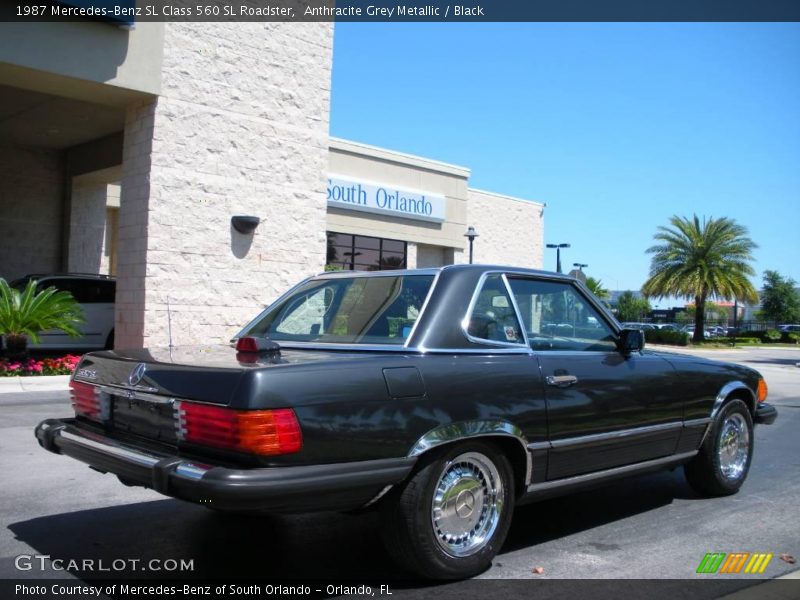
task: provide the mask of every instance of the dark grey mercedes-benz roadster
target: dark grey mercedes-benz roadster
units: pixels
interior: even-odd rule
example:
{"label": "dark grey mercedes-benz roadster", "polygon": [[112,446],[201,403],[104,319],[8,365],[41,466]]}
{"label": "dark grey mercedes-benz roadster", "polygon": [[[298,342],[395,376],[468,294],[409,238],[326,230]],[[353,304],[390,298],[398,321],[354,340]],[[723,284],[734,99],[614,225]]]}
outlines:
{"label": "dark grey mercedes-benz roadster", "polygon": [[220,510],[300,511],[373,509],[381,511],[387,550],[414,573],[433,578],[466,578],[486,568],[505,541],[514,505],[631,475],[683,465],[690,485],[705,495],[736,493],[748,475],[753,449],[753,424],[774,422],[777,410],[764,402],[768,388],[759,373],[749,368],[682,355],[645,351],[642,331],[623,328],[577,280],[553,273],[493,266],[463,265],[430,270],[326,273],[299,283],[243,329],[229,348],[103,351],[85,355],[71,381],[75,419],[45,420],[35,430],[43,448],[76,458],[129,484],[150,487],[164,494]]}

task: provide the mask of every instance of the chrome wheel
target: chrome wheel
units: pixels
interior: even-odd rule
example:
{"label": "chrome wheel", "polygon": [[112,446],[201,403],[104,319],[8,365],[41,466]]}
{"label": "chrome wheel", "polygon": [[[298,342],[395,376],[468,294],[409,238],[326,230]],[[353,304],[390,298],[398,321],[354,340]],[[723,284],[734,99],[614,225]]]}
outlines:
{"label": "chrome wheel", "polygon": [[723,476],[729,480],[735,480],[741,477],[747,466],[750,447],[750,432],[744,417],[739,413],[733,412],[727,416],[720,428],[718,447],[718,455],[720,470]]}
{"label": "chrome wheel", "polygon": [[431,509],[431,519],[436,540],[443,551],[452,557],[465,557],[477,553],[490,541],[498,525],[503,510],[504,496],[503,483],[497,468],[492,461],[479,452],[467,452],[447,462],[434,490]]}

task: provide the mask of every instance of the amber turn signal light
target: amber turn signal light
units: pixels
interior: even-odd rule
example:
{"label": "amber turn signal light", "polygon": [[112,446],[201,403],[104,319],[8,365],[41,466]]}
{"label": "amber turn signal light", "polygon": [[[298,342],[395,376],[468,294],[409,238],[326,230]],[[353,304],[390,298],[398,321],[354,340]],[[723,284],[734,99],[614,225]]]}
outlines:
{"label": "amber turn signal light", "polygon": [[758,382],[757,391],[757,398],[758,402],[763,402],[767,398],[768,392],[768,388],[766,383],[764,379],[760,378]]}

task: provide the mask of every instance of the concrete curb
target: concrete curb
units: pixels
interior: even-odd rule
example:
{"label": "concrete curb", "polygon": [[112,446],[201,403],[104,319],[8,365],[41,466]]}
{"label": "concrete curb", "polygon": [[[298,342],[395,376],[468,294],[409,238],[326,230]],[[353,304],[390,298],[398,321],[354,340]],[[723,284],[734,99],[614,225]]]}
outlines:
{"label": "concrete curb", "polygon": [[14,393],[44,391],[67,391],[70,375],[54,375],[52,376],[7,377],[0,378],[0,394],[7,393]]}

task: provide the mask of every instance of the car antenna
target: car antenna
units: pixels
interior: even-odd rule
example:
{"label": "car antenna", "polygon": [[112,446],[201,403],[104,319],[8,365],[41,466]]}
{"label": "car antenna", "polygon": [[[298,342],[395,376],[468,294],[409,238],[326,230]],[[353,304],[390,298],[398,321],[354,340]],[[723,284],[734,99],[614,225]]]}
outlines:
{"label": "car antenna", "polygon": [[167,306],[168,328],[168,334],[170,359],[172,359],[172,352],[174,347],[172,342],[171,321],[171,311],[170,306],[169,297],[167,297]]}

